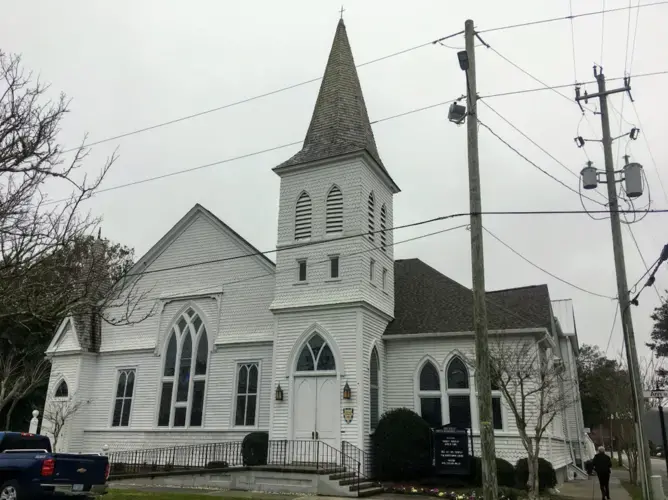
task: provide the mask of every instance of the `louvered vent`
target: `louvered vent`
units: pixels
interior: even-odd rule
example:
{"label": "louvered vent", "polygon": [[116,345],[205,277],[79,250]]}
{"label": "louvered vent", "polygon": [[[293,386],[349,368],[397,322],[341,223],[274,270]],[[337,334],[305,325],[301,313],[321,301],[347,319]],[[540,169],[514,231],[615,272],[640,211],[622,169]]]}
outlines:
{"label": "louvered vent", "polygon": [[337,186],[333,186],[329,192],[326,203],[326,234],[340,233],[343,232],[343,199],[341,190]]}
{"label": "louvered vent", "polygon": [[380,239],[381,249],[385,252],[387,248],[387,238],[386,229],[387,213],[386,206],[382,205],[380,213]]}
{"label": "louvered vent", "polygon": [[374,197],[373,192],[369,194],[368,205],[368,219],[369,239],[373,242],[375,238],[375,201]]}
{"label": "louvered vent", "polygon": [[298,199],[296,207],[295,222],[295,240],[311,239],[312,225],[312,204],[309,195],[305,192],[303,192]]}

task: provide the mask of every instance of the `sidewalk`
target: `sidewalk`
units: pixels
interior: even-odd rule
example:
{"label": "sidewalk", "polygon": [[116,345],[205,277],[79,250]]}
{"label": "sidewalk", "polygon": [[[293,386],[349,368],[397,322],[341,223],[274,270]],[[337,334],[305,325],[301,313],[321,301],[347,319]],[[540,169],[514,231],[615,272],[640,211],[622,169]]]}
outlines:
{"label": "sidewalk", "polygon": [[[567,482],[557,488],[560,492],[560,496],[568,497],[578,499],[601,500],[601,494],[597,477],[593,476],[585,480],[580,480]],[[614,470],[609,483],[611,500],[631,500],[631,496],[622,486],[620,482],[620,476],[615,475]]]}

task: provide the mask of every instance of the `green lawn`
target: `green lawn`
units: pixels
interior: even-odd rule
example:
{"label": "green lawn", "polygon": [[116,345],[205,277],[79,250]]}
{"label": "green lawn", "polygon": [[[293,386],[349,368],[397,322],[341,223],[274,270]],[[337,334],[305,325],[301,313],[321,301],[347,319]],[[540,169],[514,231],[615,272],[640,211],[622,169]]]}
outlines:
{"label": "green lawn", "polygon": [[642,493],[640,486],[632,484],[627,480],[621,480],[621,484],[624,489],[628,492],[633,500],[643,500]]}

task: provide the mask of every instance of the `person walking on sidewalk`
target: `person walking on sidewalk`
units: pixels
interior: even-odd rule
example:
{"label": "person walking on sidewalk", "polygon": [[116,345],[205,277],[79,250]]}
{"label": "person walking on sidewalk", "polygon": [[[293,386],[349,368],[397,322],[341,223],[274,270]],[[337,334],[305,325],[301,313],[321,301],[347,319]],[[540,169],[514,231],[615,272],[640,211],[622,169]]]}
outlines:
{"label": "person walking on sidewalk", "polygon": [[609,486],[612,464],[610,457],[605,452],[605,447],[600,446],[597,453],[593,459],[593,467],[597,474],[602,495],[602,500],[610,500],[609,490]]}

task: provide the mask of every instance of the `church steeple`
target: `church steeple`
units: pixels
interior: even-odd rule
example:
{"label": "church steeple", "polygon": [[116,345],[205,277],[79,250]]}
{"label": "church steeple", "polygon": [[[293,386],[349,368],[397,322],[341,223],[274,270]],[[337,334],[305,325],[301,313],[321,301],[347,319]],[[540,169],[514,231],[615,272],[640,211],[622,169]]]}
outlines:
{"label": "church steeple", "polygon": [[302,149],[291,158],[276,168],[280,168],[297,165],[362,151],[367,151],[383,172],[389,176],[380,158],[373,134],[343,19],[338,24],[314,110]]}

